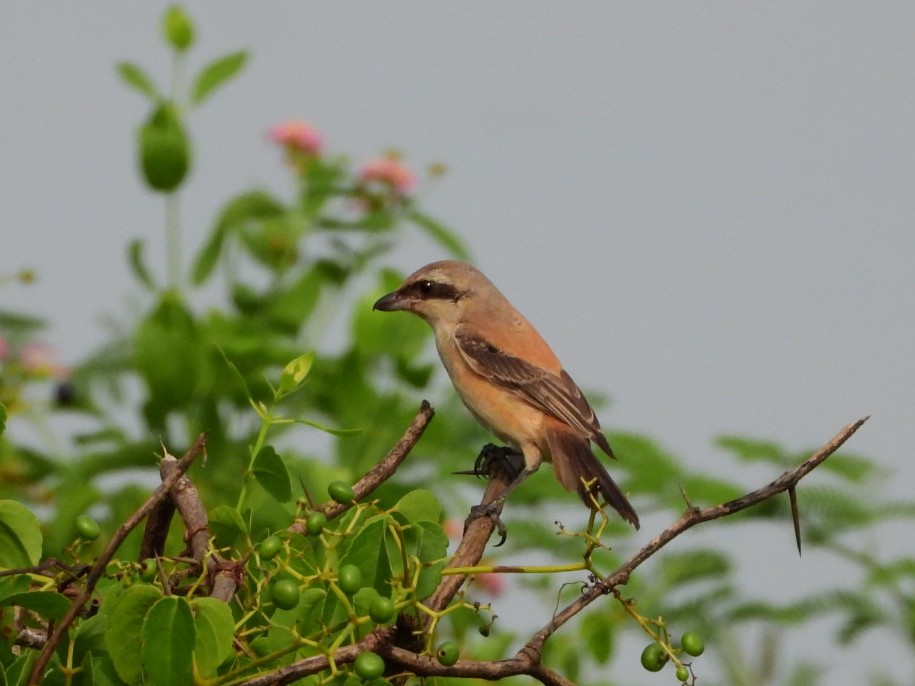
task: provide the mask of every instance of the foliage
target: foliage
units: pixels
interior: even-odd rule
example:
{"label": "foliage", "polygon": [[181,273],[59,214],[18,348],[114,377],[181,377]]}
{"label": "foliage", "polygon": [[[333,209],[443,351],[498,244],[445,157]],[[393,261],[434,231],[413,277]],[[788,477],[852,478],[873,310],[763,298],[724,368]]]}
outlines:
{"label": "foliage", "polygon": [[[209,461],[188,473],[207,509],[215,553],[238,565],[240,583],[229,603],[206,596],[211,578],[184,554],[185,542],[173,526],[161,557],[140,560],[141,530],[131,533],[101,575],[92,610],[79,617],[51,660],[47,684],[238,683],[259,673],[357,643],[380,625],[415,631],[416,650],[448,667],[461,657],[492,661],[509,656],[513,636],[483,599],[498,599],[507,576],[481,573],[445,610],[430,612],[423,602],[440,586],[452,524],[463,519],[475,490],[451,473],[467,467],[487,437],[444,388],[425,325],[404,317],[374,316],[370,304],[403,278],[384,259],[405,230],[419,230],[457,258],[467,256],[460,238],[421,208],[408,167],[392,154],[355,169],[345,157],[326,154],[318,132],[299,122],[273,130],[297,189],[288,199],[265,189],[246,189],[226,202],[189,265],[184,263],[176,198],[194,165],[189,115],[242,72],[249,56],[243,50],[214,59],[190,80],[188,92],[165,92],[142,67],[125,61],[116,68],[121,79],[150,102],[135,141],[141,178],[149,189],[166,197],[166,278],[146,263],[143,237],[128,244],[128,262],[147,301],[138,316],[71,370],[61,366],[40,338],[44,323],[24,313],[0,313],[0,684],[25,684],[48,623],[64,616],[87,571],[126,518],[149,497],[162,444],[179,453],[206,431]],[[684,544],[666,549],[627,583],[624,597],[588,612],[548,642],[544,662],[584,683],[614,660],[638,665],[639,657],[617,651],[626,632],[651,636],[645,659],[671,682],[704,669],[669,638],[697,634],[721,669],[723,684],[825,683],[823,667],[805,663],[774,668],[775,636],[827,615],[837,623],[836,639],[848,645],[875,628],[890,629],[911,649],[915,643],[915,557],[880,561],[855,537],[888,520],[913,518],[915,502],[887,503],[876,497],[883,474],[868,458],[840,453],[825,462],[817,484],[800,489],[805,545],[827,552],[859,571],[861,577],[801,598],[761,598],[738,586],[737,562],[726,549]],[[641,510],[679,515],[688,501],[703,506],[737,497],[751,486],[699,473],[645,436],[621,433],[611,436],[624,489],[635,495]],[[511,534],[499,558],[515,564],[521,554],[567,563],[581,557],[586,517],[547,474],[537,474],[513,494],[506,520]],[[397,476],[353,504],[345,489],[371,469],[397,441],[423,395],[434,396],[439,414]],[[725,436],[718,443],[733,459],[779,471],[806,457],[772,442]],[[544,623],[557,602],[569,598],[568,575],[523,573],[515,587],[541,605]],[[162,20],[163,35],[179,75],[197,34],[192,19],[175,5]],[[360,675],[386,683],[373,652],[332,666],[302,682],[344,684]],[[600,576],[614,569],[633,546],[627,526],[611,520],[603,534],[616,542],[613,550],[597,546],[587,569]],[[727,525],[747,527],[790,522],[787,499],[767,502]],[[77,418],[80,429],[62,444],[46,427],[61,415]],[[222,279],[225,303],[204,305],[203,288]],[[763,642],[749,651],[741,638],[762,627]],[[43,441],[21,439],[18,429],[30,425]],[[342,344],[321,345],[343,323]],[[543,511],[569,513],[560,528]],[[332,517],[329,489],[341,506]],[[30,271],[12,277],[29,283]]]}

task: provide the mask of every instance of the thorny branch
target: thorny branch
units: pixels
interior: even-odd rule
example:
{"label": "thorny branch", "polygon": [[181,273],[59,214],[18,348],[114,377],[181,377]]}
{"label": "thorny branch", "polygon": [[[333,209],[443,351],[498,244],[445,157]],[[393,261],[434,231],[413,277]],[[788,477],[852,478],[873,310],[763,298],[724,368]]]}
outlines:
{"label": "thorny branch", "polygon": [[[355,644],[339,648],[331,654],[311,657],[251,678],[241,683],[245,686],[262,686],[288,684],[309,675],[324,671],[332,664],[350,664],[362,651],[373,650],[384,658],[389,670],[424,676],[445,676],[496,680],[516,675],[527,675],[548,686],[571,686],[572,682],[541,663],[544,644],[558,629],[591,603],[627,582],[633,571],[681,534],[698,524],[737,513],[784,492],[792,493],[802,479],[843,445],[867,421],[866,417],[845,427],[806,460],[767,485],[726,503],[704,508],[690,507],[674,522],[635,553],[610,575],[588,587],[576,600],[558,612],[511,658],[495,661],[460,660],[452,666],[443,666],[431,656],[417,653],[398,644],[395,627],[378,628]],[[188,545],[198,564],[206,564],[213,582],[213,596],[227,600],[233,595],[238,582],[234,563],[212,554],[205,509],[194,486],[183,474],[205,446],[205,436],[201,435],[180,461],[168,455],[160,466],[162,484],[133,515],[120,526],[103,553],[89,571],[87,581],[67,613],[48,638],[30,676],[30,684],[38,684],[50,658],[67,629],[86,604],[105,568],[124,539],[149,512],[157,508],[170,495],[188,530]],[[418,441],[435,411],[424,401],[411,425],[385,458],[353,487],[359,499],[366,496],[393,474]],[[470,521],[449,567],[472,567],[478,564],[495,527],[492,518],[482,517]],[[465,582],[466,575],[444,575],[437,590],[424,604],[438,612],[447,606]],[[482,506],[496,501],[508,485],[511,477],[501,469],[496,468],[482,499]],[[340,514],[346,506],[327,502],[319,508],[330,517]]]}
{"label": "thorny branch", "polygon": [[157,504],[169,495],[172,487],[190,466],[200,453],[205,450],[206,434],[201,434],[181,459],[176,462],[176,468],[138,509],[120,525],[96,562],[89,571],[86,582],[65,615],[56,625],[33,666],[29,679],[29,685],[35,686],[39,684],[50,659],[61,640],[92,594],[114,554],[129,534]]}
{"label": "thorny branch", "polygon": [[[391,629],[376,630],[358,644],[339,649],[332,657],[337,664],[351,662],[363,650],[373,650],[383,656],[389,669],[399,670],[419,676],[445,676],[497,680],[518,675],[528,675],[548,686],[571,686],[571,682],[542,664],[541,659],[545,642],[558,629],[595,600],[612,592],[614,588],[627,582],[632,572],[681,534],[698,524],[737,513],[796,487],[800,480],[836,451],[867,421],[867,416],[845,427],[805,461],[767,485],[732,501],[705,508],[691,507],[677,520],[635,553],[612,574],[591,586],[573,602],[553,616],[512,658],[496,661],[460,660],[452,666],[443,666],[431,656],[419,654],[394,645]],[[480,518],[471,522],[451,563],[451,567],[473,566],[479,562],[486,544],[494,529],[492,519]],[[269,686],[289,683],[327,668],[329,661],[325,655],[303,660],[243,682],[243,686]],[[426,603],[434,609],[445,608],[467,577],[461,575],[444,576],[438,589]],[[507,485],[507,475],[498,471],[491,480],[481,504],[486,504],[496,499]]]}

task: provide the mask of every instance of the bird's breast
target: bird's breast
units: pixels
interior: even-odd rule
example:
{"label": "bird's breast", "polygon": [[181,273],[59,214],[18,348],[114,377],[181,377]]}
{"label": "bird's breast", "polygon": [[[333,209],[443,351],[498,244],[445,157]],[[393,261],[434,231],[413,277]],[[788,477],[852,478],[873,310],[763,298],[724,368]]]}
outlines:
{"label": "bird's breast", "polygon": [[502,440],[519,449],[528,444],[539,444],[544,420],[543,414],[523,401],[517,394],[489,379],[483,377],[472,370],[457,347],[453,337],[436,335],[436,345],[444,366],[454,386],[465,405],[477,420]]}

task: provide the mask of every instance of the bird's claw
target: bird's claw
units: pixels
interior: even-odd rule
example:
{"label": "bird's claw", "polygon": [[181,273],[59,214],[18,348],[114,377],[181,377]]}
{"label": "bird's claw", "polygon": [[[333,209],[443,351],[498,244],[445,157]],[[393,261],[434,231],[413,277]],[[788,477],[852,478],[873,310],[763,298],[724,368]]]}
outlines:
{"label": "bird's claw", "polygon": [[495,547],[500,547],[506,541],[507,535],[507,530],[498,513],[498,503],[486,503],[472,506],[464,526],[465,534],[467,529],[474,520],[484,517],[487,517],[491,519],[500,538]]}
{"label": "bird's claw", "polygon": [[515,480],[524,468],[523,456],[512,448],[505,446],[497,446],[491,443],[484,446],[475,460],[473,474],[479,477],[491,477],[494,466],[498,465],[507,473],[510,481]]}

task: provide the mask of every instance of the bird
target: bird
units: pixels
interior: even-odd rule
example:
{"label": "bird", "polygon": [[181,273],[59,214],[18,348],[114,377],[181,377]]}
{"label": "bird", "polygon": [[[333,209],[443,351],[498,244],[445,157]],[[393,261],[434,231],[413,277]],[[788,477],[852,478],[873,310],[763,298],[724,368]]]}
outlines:
{"label": "bird", "polygon": [[425,265],[406,278],[396,290],[378,299],[372,308],[383,312],[404,311],[419,316],[431,326],[438,354],[460,398],[473,416],[485,427],[523,456],[524,466],[503,495],[502,499],[545,461],[552,463],[556,478],[565,489],[576,492],[585,504],[596,510],[599,496],[636,529],[640,528],[638,514],[592,450],[592,442],[611,458],[615,457],[594,412],[582,392],[541,335],[482,272],[464,261],[444,260]]}

